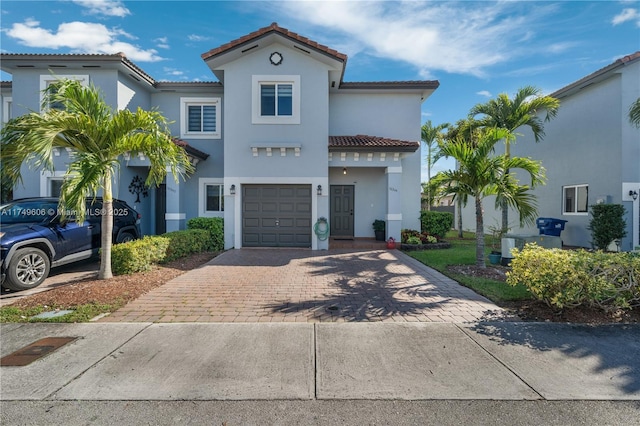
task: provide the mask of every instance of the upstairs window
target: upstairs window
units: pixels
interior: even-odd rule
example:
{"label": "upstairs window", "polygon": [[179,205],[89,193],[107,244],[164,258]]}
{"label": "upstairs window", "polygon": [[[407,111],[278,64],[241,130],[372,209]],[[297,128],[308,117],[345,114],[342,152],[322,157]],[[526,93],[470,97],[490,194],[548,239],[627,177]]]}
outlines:
{"label": "upstairs window", "polygon": [[574,185],[563,187],[563,214],[575,214],[584,215],[588,214],[588,185]]}
{"label": "upstairs window", "polygon": [[252,111],[252,124],[300,124],[300,76],[284,76],[262,75],[254,75],[252,90],[253,94]]}
{"label": "upstairs window", "polygon": [[220,98],[181,98],[181,137],[186,138],[201,138],[218,139],[221,137],[219,112]]}
{"label": "upstairs window", "polygon": [[288,83],[282,84],[274,84],[266,83],[260,85],[261,95],[261,116],[291,116],[293,109],[293,100],[292,96],[293,90],[293,85]]}
{"label": "upstairs window", "polygon": [[[53,85],[62,80],[75,80],[80,82],[85,87],[89,85],[89,75],[40,75],[40,103],[42,106],[44,91]],[[51,108],[56,109],[61,109],[63,108],[62,104],[56,103],[47,106],[47,109]]]}

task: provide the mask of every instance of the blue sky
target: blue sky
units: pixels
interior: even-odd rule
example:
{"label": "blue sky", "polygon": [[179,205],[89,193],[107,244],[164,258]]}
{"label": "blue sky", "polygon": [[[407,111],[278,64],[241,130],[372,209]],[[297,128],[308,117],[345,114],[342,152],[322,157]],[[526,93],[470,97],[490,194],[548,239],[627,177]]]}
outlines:
{"label": "blue sky", "polygon": [[[438,79],[441,87],[422,105],[422,117],[435,123],[453,122],[465,117],[471,107],[503,93],[512,94],[525,85],[535,85],[548,94],[628,54],[640,50],[640,1],[483,1],[437,2],[431,1],[375,2],[353,1],[145,1],[65,0],[56,1],[2,0],[0,42],[3,53],[123,53],[157,80],[182,81],[215,81],[214,77],[200,57],[201,53],[275,22],[284,27],[349,55],[344,81],[372,81]],[[435,165],[433,172],[453,166],[452,162],[444,160]],[[10,80],[10,75],[2,73],[1,80]]]}

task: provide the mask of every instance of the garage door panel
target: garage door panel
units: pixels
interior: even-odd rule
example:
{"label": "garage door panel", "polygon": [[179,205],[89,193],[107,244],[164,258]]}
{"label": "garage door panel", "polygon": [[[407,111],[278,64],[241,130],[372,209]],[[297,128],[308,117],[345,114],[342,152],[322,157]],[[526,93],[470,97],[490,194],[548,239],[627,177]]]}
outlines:
{"label": "garage door panel", "polygon": [[243,203],[243,246],[290,247],[310,247],[312,227],[311,218],[311,185],[242,185]]}
{"label": "garage door panel", "polygon": [[310,213],[311,211],[311,205],[312,204],[303,202],[301,203],[297,203],[295,207],[296,207],[296,212],[301,213]]}

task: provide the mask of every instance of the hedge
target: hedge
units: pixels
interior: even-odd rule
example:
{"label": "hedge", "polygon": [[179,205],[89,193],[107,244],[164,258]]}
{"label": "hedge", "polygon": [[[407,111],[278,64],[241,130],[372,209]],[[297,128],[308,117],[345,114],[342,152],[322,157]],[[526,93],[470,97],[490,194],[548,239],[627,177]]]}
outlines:
{"label": "hedge", "polygon": [[113,245],[111,250],[112,272],[117,275],[128,274],[149,270],[153,264],[157,263],[165,258],[167,249],[169,247],[170,239],[162,236],[146,236],[141,239],[136,240],[125,243]]}
{"label": "hedge", "polygon": [[512,270],[507,273],[507,284],[514,285],[520,283],[526,286],[533,295],[551,306],[560,308],[584,305],[595,307],[608,311],[640,306],[640,256],[630,253],[618,253],[590,252],[583,250],[544,249],[534,244],[527,244],[522,251],[513,250],[514,257],[510,265]]}
{"label": "hedge", "polygon": [[207,247],[207,250],[212,251],[219,251],[224,249],[224,222],[223,218],[215,217],[216,218],[195,217],[197,218],[192,218],[187,221],[187,229],[206,229],[210,234],[210,240]]}
{"label": "hedge", "polygon": [[167,238],[170,242],[167,248],[164,258],[160,260],[160,263],[166,263],[188,255],[193,253],[197,253],[209,250],[210,244],[210,232],[203,229],[188,229],[163,234],[162,237]]}
{"label": "hedge", "polygon": [[420,217],[421,225],[421,231],[429,235],[436,237],[439,241],[443,239],[447,232],[452,228],[454,219],[452,214],[448,212],[428,211],[421,211]]}
{"label": "hedge", "polygon": [[158,236],[147,236],[137,240],[112,246],[112,270],[115,275],[128,274],[149,270],[153,264],[166,263],[191,254],[206,251],[217,251],[223,249],[222,218],[196,218],[190,220],[188,224],[192,229],[171,232]]}

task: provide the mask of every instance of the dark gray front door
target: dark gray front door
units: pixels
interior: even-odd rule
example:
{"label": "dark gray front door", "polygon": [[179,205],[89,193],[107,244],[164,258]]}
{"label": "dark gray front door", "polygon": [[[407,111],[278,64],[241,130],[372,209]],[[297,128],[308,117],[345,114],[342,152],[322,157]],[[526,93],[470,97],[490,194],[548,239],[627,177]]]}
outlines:
{"label": "dark gray front door", "polygon": [[332,237],[354,238],[354,185],[331,185],[330,189],[331,193],[330,205],[331,213],[330,224]]}
{"label": "dark gray front door", "polygon": [[166,222],[165,218],[166,208],[166,184],[161,184],[156,188],[155,209],[156,213],[155,224],[155,231],[156,235],[160,235],[166,233]]}
{"label": "dark gray front door", "polygon": [[311,185],[242,185],[243,247],[311,247],[311,234],[312,230],[311,215]]}

